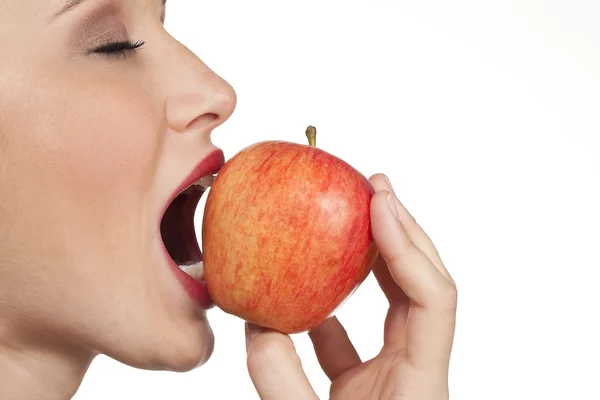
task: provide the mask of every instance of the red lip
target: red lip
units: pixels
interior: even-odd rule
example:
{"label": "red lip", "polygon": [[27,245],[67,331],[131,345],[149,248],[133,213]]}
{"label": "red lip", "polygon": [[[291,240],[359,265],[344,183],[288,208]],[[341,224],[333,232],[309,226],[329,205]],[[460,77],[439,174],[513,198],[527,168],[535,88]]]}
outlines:
{"label": "red lip", "polygon": [[206,175],[218,173],[225,163],[225,158],[222,150],[218,149],[210,154],[198,164],[190,174],[179,186],[172,195],[168,202],[163,209],[163,213],[175,197],[202,177]]}
{"label": "red lip", "polygon": [[[201,309],[209,309],[214,305],[208,293],[205,282],[198,282],[182,271],[169,254],[162,239],[161,243],[165,257],[174,274],[181,284],[186,292],[197,304]],[[199,163],[182,183],[177,188],[173,193],[164,207],[161,214],[161,219],[164,214],[171,203],[180,193],[204,176],[218,173],[225,163],[225,159],[223,151],[219,149],[213,152]],[[160,232],[160,219],[159,221],[159,234]]]}

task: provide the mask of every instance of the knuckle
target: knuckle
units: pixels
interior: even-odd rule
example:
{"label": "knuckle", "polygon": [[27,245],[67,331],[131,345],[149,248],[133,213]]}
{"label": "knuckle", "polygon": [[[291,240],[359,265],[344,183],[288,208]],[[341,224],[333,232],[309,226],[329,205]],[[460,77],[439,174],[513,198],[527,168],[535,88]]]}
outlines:
{"label": "knuckle", "polygon": [[454,285],[449,282],[444,291],[444,296],[443,294],[442,300],[443,304],[449,308],[449,309],[454,310],[457,308],[458,300],[458,292],[456,286]]}
{"label": "knuckle", "polygon": [[406,229],[412,232],[422,229],[416,219],[412,214],[408,213],[406,213],[405,220],[404,218],[403,223],[406,227]]}
{"label": "knuckle", "polygon": [[458,297],[458,293],[456,285],[452,282],[448,281],[446,283],[439,286],[432,297],[434,298],[436,304],[440,309],[448,311],[454,311],[457,309]]}
{"label": "knuckle", "polygon": [[417,247],[408,234],[403,234],[399,239],[398,243],[399,249],[404,253],[409,254],[413,254],[419,253],[419,252]]}

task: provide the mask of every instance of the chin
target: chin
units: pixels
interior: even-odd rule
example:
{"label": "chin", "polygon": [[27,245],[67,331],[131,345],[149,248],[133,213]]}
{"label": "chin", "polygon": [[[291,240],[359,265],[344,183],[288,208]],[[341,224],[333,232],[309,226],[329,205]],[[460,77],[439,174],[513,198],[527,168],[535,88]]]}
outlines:
{"label": "chin", "polygon": [[160,369],[163,370],[177,372],[186,372],[191,371],[200,367],[207,363],[211,356],[214,348],[213,341],[208,346],[201,348],[198,346],[193,346],[186,352],[172,355],[169,360],[164,360],[166,361]]}
{"label": "chin", "polygon": [[205,318],[201,320],[193,321],[189,321],[186,327],[182,327],[174,339],[167,343],[163,343],[160,356],[161,359],[157,365],[155,364],[153,369],[157,369],[178,372],[186,372],[197,368],[203,365],[208,361],[212,354],[214,349],[214,337],[211,328]]}
{"label": "chin", "polygon": [[[214,336],[209,324],[203,316],[195,320],[188,320],[183,323],[174,324],[170,322],[171,326],[169,331],[165,331],[165,325],[152,327],[155,328],[146,330],[144,334],[129,332],[133,340],[127,341],[132,345],[128,346],[121,341],[118,348],[102,352],[109,357],[134,368],[146,370],[182,372],[187,372],[195,369],[205,364],[212,355],[214,348]],[[158,334],[162,329],[162,334]],[[151,332],[150,337],[147,332]]]}

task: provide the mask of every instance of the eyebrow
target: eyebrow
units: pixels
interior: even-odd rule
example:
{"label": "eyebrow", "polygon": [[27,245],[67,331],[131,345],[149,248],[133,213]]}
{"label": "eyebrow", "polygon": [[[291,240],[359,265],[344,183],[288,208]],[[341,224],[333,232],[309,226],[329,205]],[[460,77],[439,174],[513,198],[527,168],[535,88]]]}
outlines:
{"label": "eyebrow", "polygon": [[60,10],[55,13],[51,19],[53,20],[71,10],[79,5],[85,1],[86,0],[68,0],[65,4]]}
{"label": "eyebrow", "polygon": [[[69,11],[78,6],[86,0],[67,0],[67,1],[63,7],[59,10],[51,17],[50,21],[52,21]],[[162,2],[163,8],[166,4],[166,0],[161,0]]]}

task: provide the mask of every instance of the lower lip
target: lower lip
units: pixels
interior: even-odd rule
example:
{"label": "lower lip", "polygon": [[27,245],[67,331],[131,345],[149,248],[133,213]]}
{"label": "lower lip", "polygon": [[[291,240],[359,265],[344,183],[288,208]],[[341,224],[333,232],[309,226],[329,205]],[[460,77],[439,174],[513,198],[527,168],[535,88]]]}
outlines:
{"label": "lower lip", "polygon": [[169,264],[175,275],[184,288],[186,292],[196,303],[201,309],[208,309],[213,308],[214,304],[208,293],[205,281],[197,281],[180,269],[170,257],[165,248],[165,254],[168,260]]}

